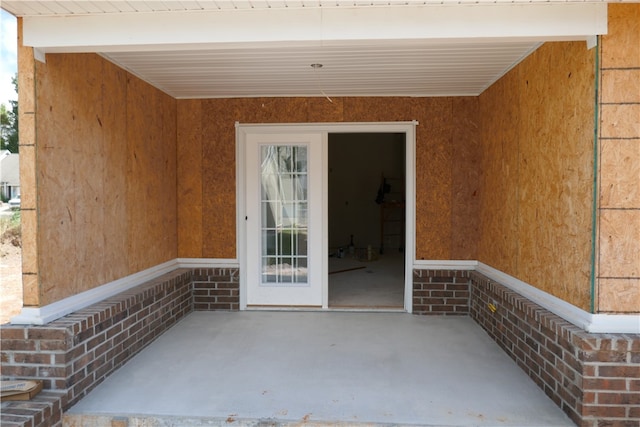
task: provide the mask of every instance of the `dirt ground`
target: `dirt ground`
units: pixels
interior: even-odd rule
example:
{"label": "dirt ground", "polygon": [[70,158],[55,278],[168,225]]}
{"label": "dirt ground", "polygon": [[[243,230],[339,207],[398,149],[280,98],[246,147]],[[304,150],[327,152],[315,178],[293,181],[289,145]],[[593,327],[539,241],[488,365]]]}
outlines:
{"label": "dirt ground", "polygon": [[21,248],[13,245],[9,242],[4,242],[0,244],[0,324],[7,323],[11,318],[19,313],[22,307],[22,289],[21,266]]}

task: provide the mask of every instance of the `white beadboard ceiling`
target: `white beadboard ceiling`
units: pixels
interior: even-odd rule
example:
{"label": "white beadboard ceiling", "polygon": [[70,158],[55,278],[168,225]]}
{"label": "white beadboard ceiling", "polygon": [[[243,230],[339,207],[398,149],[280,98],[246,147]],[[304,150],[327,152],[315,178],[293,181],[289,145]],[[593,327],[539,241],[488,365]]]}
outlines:
{"label": "white beadboard ceiling", "polygon": [[[499,45],[490,43],[452,47],[448,44],[420,43],[408,46],[399,41],[383,46],[347,46],[270,48],[254,48],[233,50],[113,53],[106,55],[114,62],[122,65],[178,98],[204,97],[303,96],[380,96],[433,96],[478,94],[535,47],[537,43],[525,42]],[[323,64],[322,68],[313,68],[310,64]]]}
{"label": "white beadboard ceiling", "polygon": [[[96,52],[176,98],[210,98],[298,96],[451,96],[478,95],[544,42],[556,40],[587,40],[603,30],[575,34],[566,31],[545,15],[574,17],[575,7],[592,8],[582,18],[590,28],[603,28],[602,22],[593,23],[593,14],[601,19],[603,2],[553,2],[536,0],[508,1],[345,1],[337,0],[165,1],[19,1],[2,0],[1,8],[25,19],[25,42],[42,54],[58,52]],[[519,30],[536,19],[554,29],[549,31]],[[492,20],[494,10],[499,12],[495,20],[484,28],[475,21]],[[573,10],[566,10],[568,3],[575,5]],[[514,23],[507,19],[513,10]],[[310,64],[322,64],[322,68],[313,68]],[[505,32],[494,31],[504,25]]]}

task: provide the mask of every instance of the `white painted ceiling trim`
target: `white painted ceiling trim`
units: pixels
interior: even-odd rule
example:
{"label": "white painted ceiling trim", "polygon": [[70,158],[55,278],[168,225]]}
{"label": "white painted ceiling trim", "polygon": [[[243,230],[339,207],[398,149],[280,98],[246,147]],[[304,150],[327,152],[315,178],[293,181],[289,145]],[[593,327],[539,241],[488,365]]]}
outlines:
{"label": "white painted ceiling trim", "polygon": [[[142,2],[66,1],[22,2],[4,0],[1,7],[23,13],[23,42],[34,48],[41,60],[47,53],[70,52],[96,52],[175,98],[296,97],[329,96],[477,96],[543,43],[551,41],[593,41],[595,36],[607,32],[607,4],[603,2],[505,2],[498,0],[488,4],[481,0],[472,4],[457,2],[368,1],[258,1]],[[314,63],[322,64],[323,68],[311,69]]]}
{"label": "white painted ceiling trim", "polygon": [[377,41],[412,40],[444,40],[503,39],[586,40],[590,35],[607,33],[607,5],[603,3],[559,3],[555,4],[510,4],[443,6],[391,6],[387,7],[270,9],[205,11],[198,12],[184,11],[121,14],[48,16],[28,16],[24,18],[24,43],[45,52],[107,52],[156,51],[210,48],[235,48],[241,45],[257,46],[266,43],[281,47],[303,42],[318,46],[328,46],[347,42],[366,43]]}
{"label": "white painted ceiling trim", "polygon": [[[48,0],[41,1],[9,0],[2,0],[2,8],[17,16],[40,15],[44,16],[67,15],[138,13],[169,11],[198,11],[279,9],[314,8],[335,8],[358,7],[362,8],[371,7],[430,5],[445,5],[452,6],[468,4],[492,4],[573,3],[608,3],[612,0],[242,0],[158,1],[154,0],[148,1],[135,0],[131,1],[78,0],[74,1],[64,0],[60,1]],[[615,0],[616,3],[627,2],[633,2],[637,0]]]}

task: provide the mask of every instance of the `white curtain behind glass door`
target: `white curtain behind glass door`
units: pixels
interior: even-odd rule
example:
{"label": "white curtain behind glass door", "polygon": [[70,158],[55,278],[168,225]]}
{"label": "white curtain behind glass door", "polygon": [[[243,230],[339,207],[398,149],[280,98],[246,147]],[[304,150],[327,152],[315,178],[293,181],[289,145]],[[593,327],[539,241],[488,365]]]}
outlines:
{"label": "white curtain behind glass door", "polygon": [[261,145],[261,235],[262,285],[294,285],[299,286],[308,284],[307,268],[308,264],[308,186],[308,151],[306,146],[284,145]]}

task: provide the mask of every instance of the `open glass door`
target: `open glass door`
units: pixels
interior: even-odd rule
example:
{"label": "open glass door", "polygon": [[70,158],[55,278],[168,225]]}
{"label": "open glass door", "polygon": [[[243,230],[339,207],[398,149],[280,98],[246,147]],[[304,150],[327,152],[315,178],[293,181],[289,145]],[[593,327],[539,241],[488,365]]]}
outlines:
{"label": "open glass door", "polygon": [[247,196],[246,202],[247,212],[247,306],[322,306],[322,208],[321,134],[247,134],[246,156]]}

